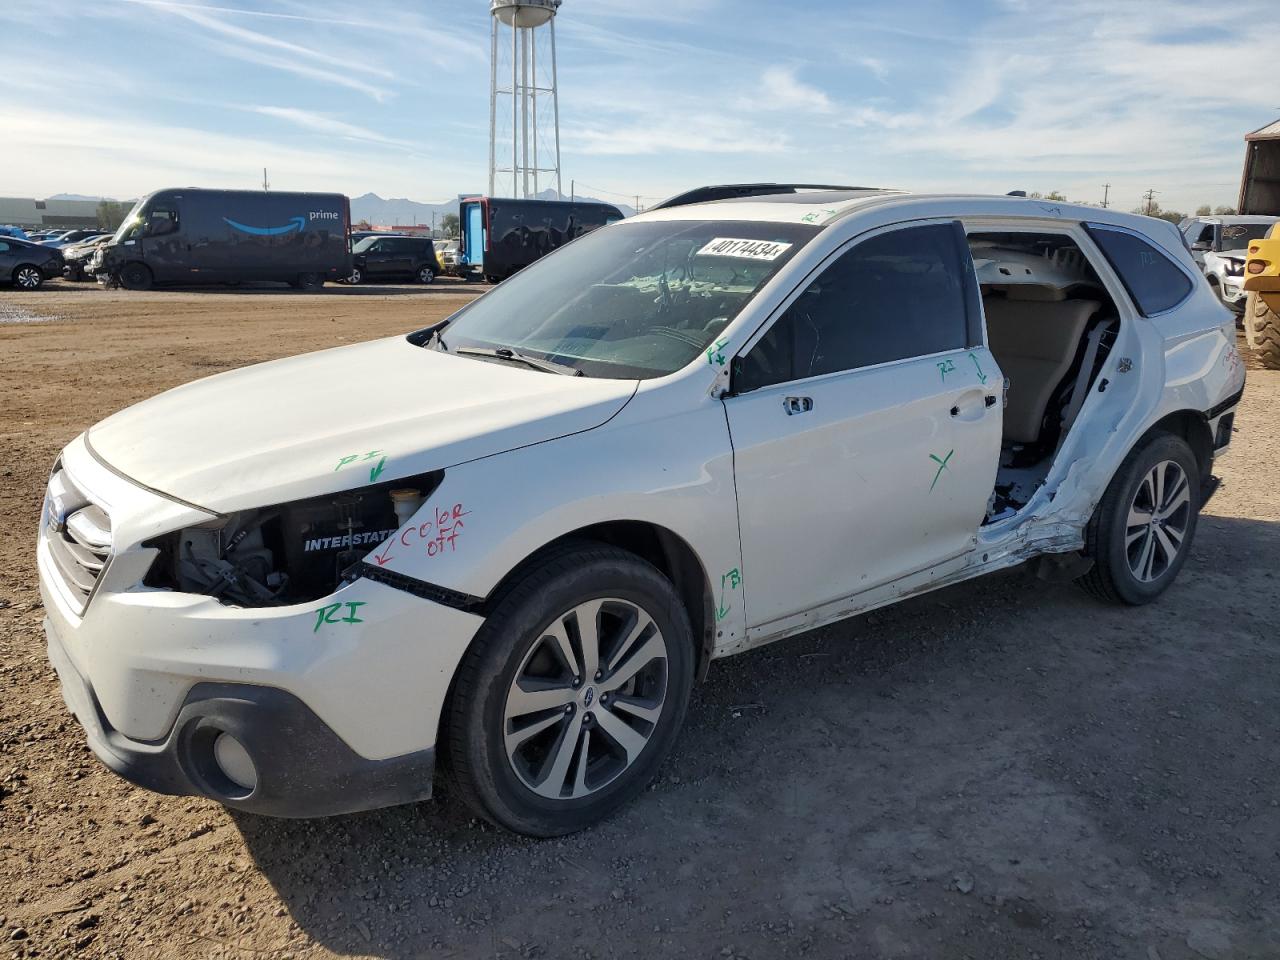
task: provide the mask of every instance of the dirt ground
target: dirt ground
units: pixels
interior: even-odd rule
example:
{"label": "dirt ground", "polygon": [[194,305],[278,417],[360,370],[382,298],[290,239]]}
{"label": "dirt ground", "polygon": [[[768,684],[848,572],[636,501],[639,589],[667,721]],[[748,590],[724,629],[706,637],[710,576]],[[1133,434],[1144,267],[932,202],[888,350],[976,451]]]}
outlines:
{"label": "dirt ground", "polygon": [[1028,958],[1174,960],[1280,957],[1280,631],[1276,627],[1280,569],[1280,374],[1252,369],[1232,453],[1180,580],[1158,603],[1136,610],[1101,606],[1070,585],[1049,585],[1012,570],[712,665],[675,752],[648,793],[609,822],[585,834],[544,843],[515,838],[473,820],[442,790],[427,804],[320,821],[279,821],[232,813],[209,801],[148,795],[108,773],[88,752],[46,662],[32,552],[43,485],[58,448],[100,417],[164,388],[241,364],[411,329],[459,307],[474,291],[443,284],[430,288],[327,288],[323,293],[111,292],[59,283],[35,294],[0,293],[0,507],[8,527],[0,543],[0,956],[33,957],[685,957]]}

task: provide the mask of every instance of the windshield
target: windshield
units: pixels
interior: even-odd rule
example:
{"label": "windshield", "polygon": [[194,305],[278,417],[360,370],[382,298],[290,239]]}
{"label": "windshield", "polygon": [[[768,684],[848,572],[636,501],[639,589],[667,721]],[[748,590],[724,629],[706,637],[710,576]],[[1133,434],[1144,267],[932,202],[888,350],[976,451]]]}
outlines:
{"label": "windshield", "polygon": [[1224,225],[1221,232],[1220,249],[1226,251],[1245,249],[1249,243],[1255,240],[1264,239],[1272,223],[1249,223]]}
{"label": "windshield", "polygon": [[460,312],[443,333],[444,347],[503,348],[569,366],[587,375],[610,378],[652,378],[675,372],[705,351],[759,289],[819,231],[817,227],[800,224],[720,221],[626,222],[593,231],[516,274]]}
{"label": "windshield", "polygon": [[146,197],[137,201],[120,225],[113,237],[113,242],[120,242],[134,237],[142,221],[141,214],[143,207],[150,198]]}

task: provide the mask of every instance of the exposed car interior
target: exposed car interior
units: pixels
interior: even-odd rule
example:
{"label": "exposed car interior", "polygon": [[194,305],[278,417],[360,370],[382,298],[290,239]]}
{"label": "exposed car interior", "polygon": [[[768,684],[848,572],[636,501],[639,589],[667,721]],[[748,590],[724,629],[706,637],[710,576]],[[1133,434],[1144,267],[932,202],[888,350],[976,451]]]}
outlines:
{"label": "exposed car interior", "polygon": [[1067,235],[1020,233],[969,233],[969,242],[982,295],[990,348],[1006,378],[1007,388],[1000,466],[985,520],[988,524],[1013,516],[1029,502],[1048,474],[1055,455],[1074,422],[1113,345],[1119,329],[1118,311],[1084,254]]}

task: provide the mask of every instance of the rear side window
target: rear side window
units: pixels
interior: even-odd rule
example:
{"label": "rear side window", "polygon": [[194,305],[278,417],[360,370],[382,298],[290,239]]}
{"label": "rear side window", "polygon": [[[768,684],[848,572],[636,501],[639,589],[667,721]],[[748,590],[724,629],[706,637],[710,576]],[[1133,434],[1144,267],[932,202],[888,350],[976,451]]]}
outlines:
{"label": "rear side window", "polygon": [[862,241],[838,258],[813,281],[742,360],[734,388],[741,392],[774,384],[963,348],[980,343],[972,262],[958,224],[933,224],[897,229]]}
{"label": "rear side window", "polygon": [[1144,316],[1150,316],[1172,308],[1188,296],[1193,288],[1190,278],[1161,251],[1132,233],[1095,224],[1087,224],[1089,232],[1119,276],[1130,297]]}

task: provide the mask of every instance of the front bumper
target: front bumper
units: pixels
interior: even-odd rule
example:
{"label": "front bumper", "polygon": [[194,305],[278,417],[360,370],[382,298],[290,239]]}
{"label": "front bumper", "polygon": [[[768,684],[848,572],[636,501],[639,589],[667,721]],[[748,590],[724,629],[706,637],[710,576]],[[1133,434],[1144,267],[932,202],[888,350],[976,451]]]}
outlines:
{"label": "front bumper", "polygon": [[1233,304],[1239,304],[1247,294],[1244,288],[1244,276],[1225,276],[1221,285],[1223,301]]}
{"label": "front bumper", "polygon": [[[140,787],[162,794],[205,796],[246,812],[283,817],[316,817],[361,811],[427,799],[431,796],[435,754],[433,747],[382,760],[371,760],[356,753],[296,696],[276,688],[230,683],[197,683],[188,690],[172,727],[165,737],[151,741],[133,740],[111,727],[91,687],[72,662],[50,620],[45,621],[49,658],[59,677],[64,701],[83,727],[91,750],[112,771]],[[242,744],[257,773],[251,788],[231,780],[215,760],[214,741],[227,733]]]}
{"label": "front bumper", "polygon": [[[80,437],[63,450],[62,467],[89,499],[108,513],[112,550],[87,603],[67,591],[52,552],[49,531],[43,523],[36,551],[51,659],[59,675],[68,705],[83,724],[94,752],[111,768],[140,785],[163,792],[206,795],[243,809],[292,817],[366,809],[428,796],[437,728],[453,674],[483,618],[362,578],[313,603],[269,608],[235,608],[204,596],[150,588],[142,583],[156,551],[141,545],[160,533],[205,521],[210,515],[142,488],[97,463]],[[242,795],[203,773],[201,750],[213,728],[231,734],[248,750],[260,777],[254,793]]]}

